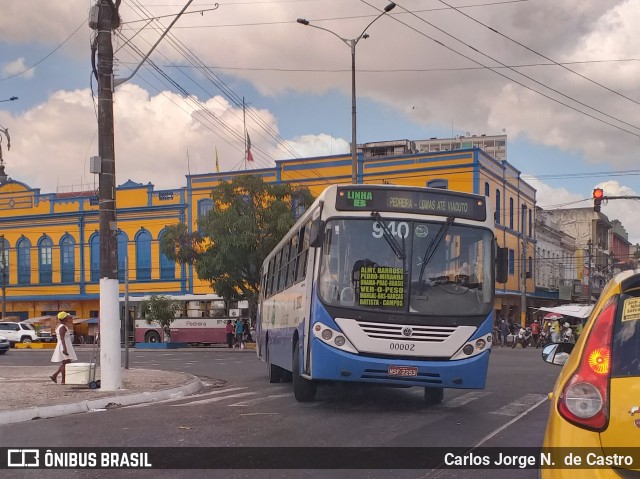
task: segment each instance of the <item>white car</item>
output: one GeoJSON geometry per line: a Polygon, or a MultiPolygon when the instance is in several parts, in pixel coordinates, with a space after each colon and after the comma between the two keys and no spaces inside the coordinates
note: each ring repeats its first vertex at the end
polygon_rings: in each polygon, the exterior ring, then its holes
{"type": "Polygon", "coordinates": [[[0,355],[2,355],[6,353],[9,349],[10,348],[10,344],[8,340],[4,336],[0,336],[0,355]]]}
{"type": "Polygon", "coordinates": [[[22,322],[0,322],[0,334],[8,340],[10,344],[21,343],[28,343],[39,340],[38,339],[37,333],[31,324],[22,322]]]}

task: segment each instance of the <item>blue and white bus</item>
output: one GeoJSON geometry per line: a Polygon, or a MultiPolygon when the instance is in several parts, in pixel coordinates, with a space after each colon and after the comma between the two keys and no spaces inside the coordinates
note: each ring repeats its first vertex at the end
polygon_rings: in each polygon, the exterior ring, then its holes
{"type": "Polygon", "coordinates": [[[506,263],[502,248],[497,262],[493,211],[484,196],[446,190],[388,185],[334,185],[326,188],[263,262],[257,322],[257,355],[267,363],[270,382],[292,381],[296,400],[304,402],[314,400],[318,383],[326,381],[347,381],[424,387],[426,403],[440,403],[443,398],[443,388],[484,388],[492,341],[495,281],[506,281],[506,263]]]}

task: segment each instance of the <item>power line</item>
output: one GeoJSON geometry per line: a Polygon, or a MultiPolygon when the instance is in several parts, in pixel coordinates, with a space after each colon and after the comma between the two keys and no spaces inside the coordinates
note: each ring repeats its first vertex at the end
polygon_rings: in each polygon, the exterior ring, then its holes
{"type": "Polygon", "coordinates": [[[606,86],[559,63],[545,55],[504,34],[484,23],[467,14],[456,7],[451,6],[443,0],[437,0],[441,3],[454,10],[464,16],[503,37],[533,53],[574,74],[606,90],[632,102],[640,106],[640,102],[628,97],[621,93],[606,86]]]}
{"type": "MultiPolygon", "coordinates": [[[[543,92],[531,87],[504,74],[492,67],[487,66],[467,55],[451,47],[402,21],[397,18],[397,15],[390,15],[394,20],[408,28],[462,57],[482,66],[500,76],[546,98],[593,119],[640,138],[640,134],[636,133],[584,111],[557,99],[543,92]]],[[[636,129],[640,128],[605,113],[593,107],[591,107],[540,82],[514,69],[509,69],[515,73],[528,79],[533,82],[566,98],[621,123],[626,124],[636,129]]],[[[507,66],[498,60],[470,45],[405,8],[399,5],[405,11],[419,20],[462,44],[468,48],[505,67],[507,66]]],[[[360,1],[374,8],[376,8],[365,0],[360,1]]]]}

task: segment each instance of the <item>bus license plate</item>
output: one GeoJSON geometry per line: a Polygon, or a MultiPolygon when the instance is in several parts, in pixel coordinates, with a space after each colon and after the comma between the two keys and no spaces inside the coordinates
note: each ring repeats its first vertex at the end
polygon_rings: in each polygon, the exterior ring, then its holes
{"type": "Polygon", "coordinates": [[[418,376],[418,367],[398,366],[388,366],[388,376],[418,376]]]}

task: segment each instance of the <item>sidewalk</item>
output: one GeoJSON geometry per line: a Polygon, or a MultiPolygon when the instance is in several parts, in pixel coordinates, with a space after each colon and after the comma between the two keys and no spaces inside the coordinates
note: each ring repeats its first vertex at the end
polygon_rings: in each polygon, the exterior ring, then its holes
{"type": "Polygon", "coordinates": [[[198,377],[183,373],[144,369],[122,369],[122,389],[117,391],[92,390],[82,385],[63,385],[53,383],[49,377],[52,369],[35,366],[7,366],[0,369],[0,425],[16,423],[120,406],[152,402],[166,399],[179,398],[199,392],[204,386],[198,377]]]}

